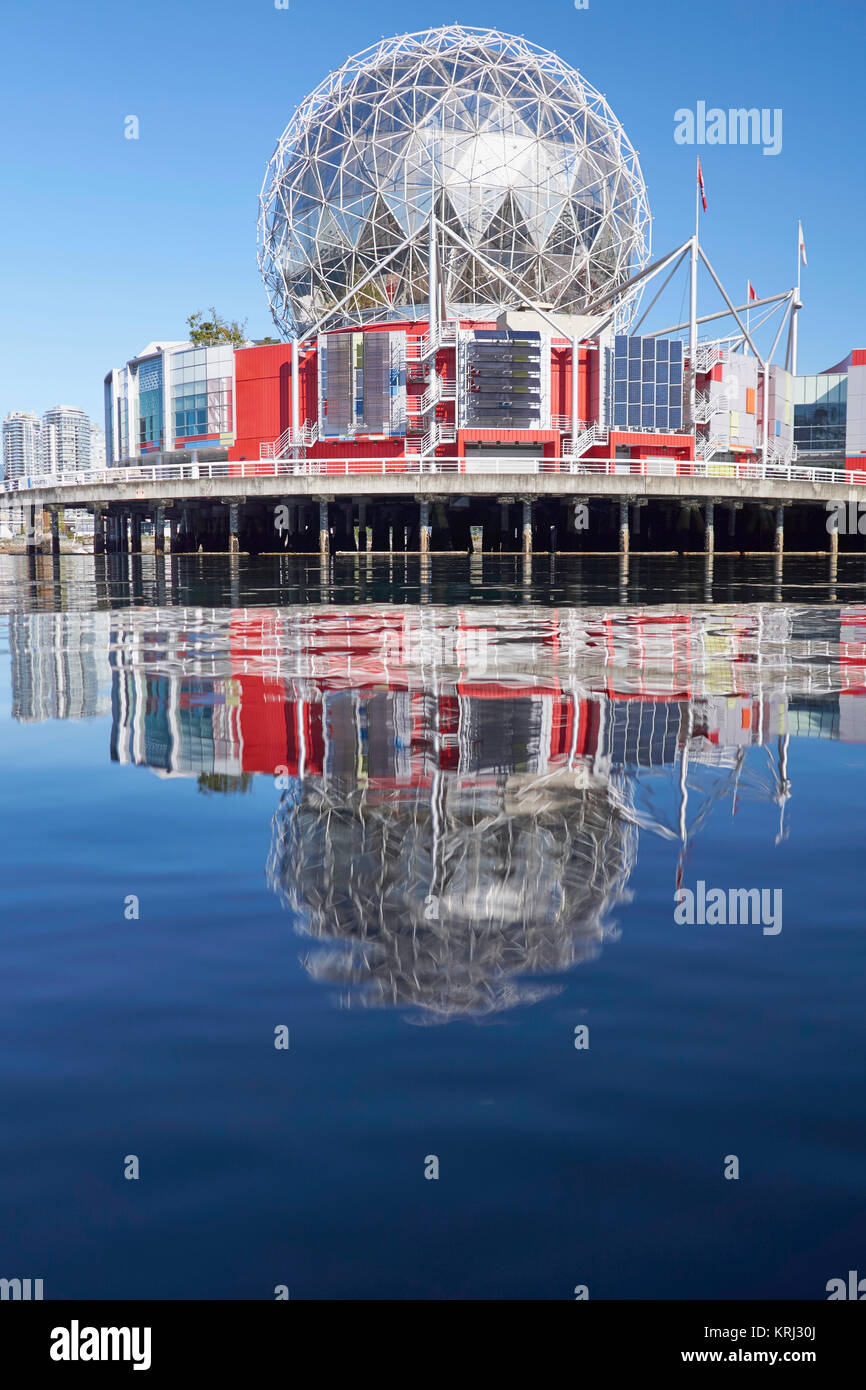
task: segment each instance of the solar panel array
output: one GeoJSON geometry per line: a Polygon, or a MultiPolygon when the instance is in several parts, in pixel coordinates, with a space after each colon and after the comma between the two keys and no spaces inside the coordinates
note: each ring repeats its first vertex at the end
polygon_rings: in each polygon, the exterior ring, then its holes
{"type": "Polygon", "coordinates": [[[611,419],[615,429],[681,431],[683,414],[683,345],[679,340],[634,336],[616,335],[612,354],[608,351],[608,377],[613,395],[611,419]]]}

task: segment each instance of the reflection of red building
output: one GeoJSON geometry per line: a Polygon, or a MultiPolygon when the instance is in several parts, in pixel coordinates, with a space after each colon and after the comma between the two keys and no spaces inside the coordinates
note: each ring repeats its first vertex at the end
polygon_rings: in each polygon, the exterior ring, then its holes
{"type": "Polygon", "coordinates": [[[438,772],[478,778],[567,770],[581,759],[659,765],[672,762],[685,737],[710,750],[741,747],[790,732],[860,740],[866,734],[866,608],[845,608],[838,619],[838,644],[797,632],[797,609],[732,613],[600,612],[550,611],[525,618],[511,610],[511,630],[498,611],[466,610],[455,619],[451,611],[389,606],[384,608],[235,610],[226,630],[209,633],[206,656],[196,633],[182,626],[165,632],[137,631],[131,614],[118,638],[114,703],[118,757],[180,772],[209,771],[348,777],[379,788],[427,785],[438,772]]]}
{"type": "Polygon", "coordinates": [[[390,620],[381,614],[345,621],[325,613],[314,624],[315,634],[306,652],[311,670],[303,678],[279,676],[278,612],[266,611],[254,614],[233,614],[231,624],[232,682],[239,699],[238,734],[244,771],[272,773],[282,766],[292,775],[321,775],[324,770],[328,730],[327,698],[342,694],[369,704],[384,696],[401,698],[405,711],[412,784],[429,780],[434,769],[455,770],[461,765],[461,713],[474,702],[534,701],[546,706],[546,745],[537,752],[543,767],[554,767],[571,757],[594,751],[591,734],[599,727],[592,700],[578,701],[575,729],[575,703],[556,678],[539,684],[481,679],[460,673],[436,694],[418,683],[418,670],[413,664],[413,635],[403,614],[390,620]]]}

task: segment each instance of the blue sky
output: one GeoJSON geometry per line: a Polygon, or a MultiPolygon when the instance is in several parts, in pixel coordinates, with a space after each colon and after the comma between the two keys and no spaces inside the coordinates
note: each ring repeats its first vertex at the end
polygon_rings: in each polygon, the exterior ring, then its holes
{"type": "Polygon", "coordinates": [[[251,337],[273,331],[255,257],[257,196],[272,147],[299,100],[347,55],[393,33],[457,21],[511,30],[557,51],[606,96],[639,152],[654,216],[654,249],[660,252],[686,239],[693,224],[695,149],[674,143],[674,111],[697,105],[783,109],[783,150],[774,158],[751,146],[704,148],[702,155],[709,207],[701,232],[708,255],[733,292],[743,293],[748,275],[763,295],[790,287],[796,273],[796,219],[804,221],[809,264],[803,275],[800,370],[821,370],[866,341],[866,297],[860,245],[866,216],[863,155],[866,118],[861,98],[866,12],[861,4],[737,0],[700,6],[688,1],[589,0],[588,10],[575,10],[573,0],[425,5],[423,11],[392,3],[346,4],[291,0],[290,10],[277,10],[272,0],[155,0],[129,7],[102,0],[79,4],[6,0],[0,27],[4,82],[0,90],[0,417],[12,408],[42,410],[60,401],[82,406],[101,422],[103,375],[155,338],[185,338],[187,314],[212,303],[228,317],[247,318],[251,337]],[[140,120],[140,140],[124,139],[124,118],[132,113],[140,120]]]}

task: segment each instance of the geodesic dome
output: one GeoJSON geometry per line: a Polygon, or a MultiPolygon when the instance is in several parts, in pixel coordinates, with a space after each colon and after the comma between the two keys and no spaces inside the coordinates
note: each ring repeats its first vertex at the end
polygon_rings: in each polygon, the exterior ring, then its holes
{"type": "Polygon", "coordinates": [[[596,955],[613,929],[611,914],[624,897],[636,857],[637,829],[624,817],[621,792],[612,784],[596,777],[584,788],[545,780],[519,781],[520,795],[513,798],[506,775],[491,787],[446,775],[435,807],[428,789],[406,787],[380,795],[352,779],[299,778],[285,794],[275,815],[266,879],[293,916],[295,930],[319,943],[303,962],[313,979],[350,990],[343,1001],[365,1007],[406,1007],[440,1019],[496,1012],[542,998],[557,986],[530,977],[558,973],[596,955]]]}
{"type": "Polygon", "coordinates": [[[357,322],[392,309],[425,305],[428,294],[428,232],[431,208],[443,225],[436,233],[446,311],[457,314],[513,307],[516,298],[489,267],[497,268],[531,301],[578,314],[595,298],[615,290],[648,262],[651,218],[637,155],[605,99],[561,58],[521,38],[486,29],[451,26],[387,39],[349,59],[302,103],[281,137],[267,170],[260,201],[259,260],[275,323],[286,334],[309,328],[350,294],[344,318],[357,322]]]}

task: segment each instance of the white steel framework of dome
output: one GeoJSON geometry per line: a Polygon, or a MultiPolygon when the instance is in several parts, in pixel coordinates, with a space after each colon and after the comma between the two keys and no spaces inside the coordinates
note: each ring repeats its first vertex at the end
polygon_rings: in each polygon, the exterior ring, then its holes
{"type": "Polygon", "coordinates": [[[259,261],[276,326],[286,335],[302,332],[336,309],[352,323],[427,304],[430,230],[433,226],[444,311],[457,314],[513,308],[516,299],[575,314],[623,286],[650,258],[650,213],[637,155],[603,96],[558,56],[519,37],[485,29],[451,26],[387,39],[349,59],[306,98],[283,133],[267,169],[260,200],[259,261]]]}

